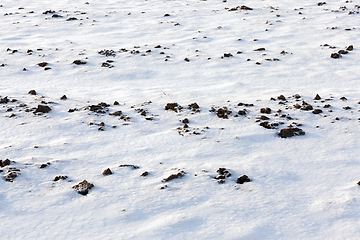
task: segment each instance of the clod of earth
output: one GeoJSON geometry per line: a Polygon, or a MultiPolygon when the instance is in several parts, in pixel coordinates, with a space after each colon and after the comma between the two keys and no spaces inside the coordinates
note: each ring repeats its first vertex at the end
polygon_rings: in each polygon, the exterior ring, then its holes
{"type": "Polygon", "coordinates": [[[260,109],[260,113],[270,114],[271,112],[271,108],[270,108],[266,107],[268,108],[262,108],[260,109]]]}
{"type": "Polygon", "coordinates": [[[139,176],[145,177],[150,173],[146,171],[144,172],[139,176]]]}
{"type": "Polygon", "coordinates": [[[337,53],[331,53],[331,58],[337,59],[342,57],[341,54],[337,53]]]}
{"type": "Polygon", "coordinates": [[[120,110],[118,111],[116,111],[112,113],[109,113],[109,115],[116,116],[121,116],[122,115],[122,111],[120,110]]]}
{"type": "Polygon", "coordinates": [[[66,100],[68,98],[66,97],[68,96],[64,95],[59,99],[62,100],[66,100]]]}
{"type": "Polygon", "coordinates": [[[66,20],[67,21],[79,20],[75,17],[71,17],[66,20]]]}
{"type": "Polygon", "coordinates": [[[0,98],[0,102],[1,104],[5,104],[9,102],[10,100],[6,97],[2,98],[0,98]]]}
{"type": "Polygon", "coordinates": [[[51,108],[45,105],[38,105],[38,106],[34,113],[39,113],[37,112],[43,113],[47,113],[51,111],[51,108]]]}
{"type": "Polygon", "coordinates": [[[49,64],[46,62],[43,62],[36,64],[41,67],[45,67],[49,64]]]}
{"type": "Polygon", "coordinates": [[[195,112],[200,112],[200,108],[198,104],[195,102],[196,103],[192,103],[188,105],[189,109],[195,112]]]}
{"type": "Polygon", "coordinates": [[[301,107],[301,110],[310,111],[308,110],[313,110],[313,107],[309,104],[304,101],[303,100],[302,106],[304,107],[301,107]]]}
{"type": "Polygon", "coordinates": [[[220,118],[226,119],[228,118],[228,114],[229,115],[233,112],[229,110],[225,107],[222,108],[219,108],[217,111],[217,116],[220,118]]]}
{"type": "Polygon", "coordinates": [[[113,105],[119,105],[119,102],[118,101],[114,101],[113,105]]]}
{"type": "Polygon", "coordinates": [[[244,184],[246,182],[250,182],[251,180],[247,175],[243,175],[239,177],[236,182],[239,184],[244,184]]]}
{"type": "Polygon", "coordinates": [[[140,166],[125,164],[121,164],[123,165],[119,165],[119,167],[129,167],[133,169],[138,169],[139,167],[140,166]]]}
{"type": "Polygon", "coordinates": [[[75,189],[79,194],[84,195],[86,195],[90,192],[88,191],[94,187],[94,185],[93,184],[88,182],[85,180],[83,180],[83,181],[76,185],[71,188],[75,189]]]}
{"type": "Polygon", "coordinates": [[[223,57],[229,57],[227,58],[232,57],[234,56],[230,53],[224,53],[223,57]]]}
{"type": "Polygon", "coordinates": [[[265,51],[265,48],[257,48],[259,49],[255,49],[254,51],[265,51]]]}
{"type": "Polygon", "coordinates": [[[241,110],[239,110],[238,113],[239,115],[246,116],[247,112],[247,110],[245,109],[241,110]]]}
{"type": "Polygon", "coordinates": [[[179,103],[167,103],[166,107],[165,105],[165,110],[171,110],[177,112],[181,110],[183,108],[179,105],[177,104],[179,103]]]}
{"type": "Polygon", "coordinates": [[[257,117],[257,119],[262,120],[269,120],[270,118],[266,116],[262,115],[259,117],[257,117]]]}
{"type": "Polygon", "coordinates": [[[253,10],[253,9],[244,5],[243,5],[239,8],[242,10],[253,10]]]}
{"type": "Polygon", "coordinates": [[[279,136],[282,138],[287,138],[300,135],[305,135],[305,133],[302,129],[298,128],[294,128],[290,127],[291,128],[285,128],[280,131],[279,136]]]}
{"type": "Polygon", "coordinates": [[[338,53],[341,54],[348,54],[348,51],[344,50],[339,50],[338,53]]]}
{"type": "Polygon", "coordinates": [[[189,123],[189,120],[186,118],[182,120],[182,123],[187,124],[189,123]]]}
{"type": "Polygon", "coordinates": [[[67,176],[63,176],[59,175],[60,176],[56,176],[54,179],[54,181],[64,180],[68,178],[67,176]]]}
{"type": "Polygon", "coordinates": [[[187,58],[183,59],[187,62],[189,62],[191,61],[187,58]]]}
{"type": "Polygon", "coordinates": [[[33,95],[37,95],[36,91],[34,90],[30,90],[28,93],[28,94],[33,95]]]}
{"type": "Polygon", "coordinates": [[[315,109],[315,111],[314,109],[312,113],[315,114],[319,114],[323,112],[321,109],[315,109]]]}
{"type": "Polygon", "coordinates": [[[39,168],[41,168],[39,169],[45,168],[49,165],[51,164],[49,162],[45,164],[41,164],[39,168]]]}
{"type": "Polygon", "coordinates": [[[8,159],[7,159],[3,161],[1,159],[0,162],[0,167],[4,167],[10,165],[11,163],[12,162],[8,159]]]}
{"type": "Polygon", "coordinates": [[[321,98],[318,93],[317,95],[316,93],[316,97],[315,95],[314,100],[320,100],[321,98]]]}
{"type": "Polygon", "coordinates": [[[113,172],[109,169],[111,168],[107,168],[107,169],[103,171],[102,175],[104,175],[104,176],[113,174],[113,172]]]}
{"type": "Polygon", "coordinates": [[[12,181],[21,174],[19,172],[20,170],[18,169],[9,169],[7,173],[4,176],[5,180],[10,182],[14,182],[12,181]]]}
{"type": "Polygon", "coordinates": [[[284,95],[281,95],[276,98],[279,100],[286,101],[286,99],[284,95]]]}
{"type": "Polygon", "coordinates": [[[81,60],[77,60],[73,61],[73,64],[79,65],[83,65],[87,63],[86,62],[81,60]]]}
{"type": "Polygon", "coordinates": [[[346,50],[349,51],[353,51],[353,45],[351,45],[347,47],[346,50]]]}
{"type": "Polygon", "coordinates": [[[162,182],[166,182],[170,181],[174,179],[181,178],[186,174],[184,171],[181,171],[176,174],[173,174],[166,178],[162,180],[162,182]]]}
{"type": "Polygon", "coordinates": [[[345,101],[348,99],[345,97],[341,97],[340,100],[345,101]]]}

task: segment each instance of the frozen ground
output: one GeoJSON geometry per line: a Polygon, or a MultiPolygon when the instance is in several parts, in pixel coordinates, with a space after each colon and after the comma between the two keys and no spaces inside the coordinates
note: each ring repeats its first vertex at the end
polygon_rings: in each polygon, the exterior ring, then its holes
{"type": "Polygon", "coordinates": [[[314,1],[205,1],[61,1],[0,1],[0,114],[1,120],[0,159],[12,161],[0,168],[0,239],[7,239],[253,239],[358,239],[360,216],[360,160],[359,46],[360,24],[358,1],[328,1],[324,4],[314,1]],[[282,138],[277,134],[290,126],[303,130],[305,135],[282,138]],[[73,186],[85,180],[95,185],[87,195],[78,194],[73,186]],[[231,175],[219,183],[219,168],[225,168],[231,175]],[[330,58],[331,54],[348,48],[349,52],[338,59],[330,58]],[[237,178],[245,174],[252,180],[239,185],[237,178]],[[183,173],[181,178],[165,182],[169,175],[183,173]],[[184,108],[165,109],[168,103],[176,103],[184,108]],[[52,108],[47,114],[40,111],[39,105],[52,108]],[[101,175],[106,168],[111,168],[112,175],[101,175]],[[197,103],[199,109],[188,109],[191,103],[197,103]],[[271,108],[270,113],[261,113],[261,108],[271,108]],[[140,168],[118,167],[127,164],[140,168]],[[56,176],[68,177],[54,182],[56,176]],[[28,94],[30,90],[36,90],[36,95],[28,94]],[[67,99],[59,100],[65,94],[67,99]]]}

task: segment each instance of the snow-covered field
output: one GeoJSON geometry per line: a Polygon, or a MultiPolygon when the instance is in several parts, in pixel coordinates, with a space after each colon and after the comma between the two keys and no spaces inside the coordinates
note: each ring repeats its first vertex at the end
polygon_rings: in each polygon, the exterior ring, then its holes
{"type": "Polygon", "coordinates": [[[0,239],[316,239],[359,239],[360,235],[360,130],[360,85],[359,80],[360,50],[360,1],[308,1],[259,0],[249,1],[223,0],[193,1],[188,0],[80,1],[32,1],[0,1],[0,160],[0,239]],[[74,187],[84,180],[95,186],[80,195],[74,187]],[[331,58],[331,54],[341,51],[340,58],[331,58]],[[250,182],[241,182],[243,174],[249,177],[250,182]],[[108,167],[112,174],[102,175],[108,167]],[[300,135],[285,135],[294,132],[300,135]]]}

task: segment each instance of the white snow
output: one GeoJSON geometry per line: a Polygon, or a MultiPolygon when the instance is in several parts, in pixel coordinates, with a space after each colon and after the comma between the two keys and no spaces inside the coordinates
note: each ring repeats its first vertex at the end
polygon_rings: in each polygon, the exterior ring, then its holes
{"type": "Polygon", "coordinates": [[[18,1],[0,1],[0,70],[0,98],[7,97],[18,101],[0,104],[0,159],[15,161],[0,170],[0,239],[294,239],[359,239],[360,199],[359,173],[360,137],[359,38],[360,34],[359,1],[328,1],[320,7],[317,1],[254,0],[154,1],[69,1],[18,1]],[[280,139],[278,132],[294,122],[299,124],[305,135],[280,139]],[[77,193],[72,187],[85,179],[96,186],[85,196],[77,193]],[[276,129],[267,129],[260,126],[257,118],[263,115],[269,116],[268,122],[285,122],[276,129]],[[225,168],[233,175],[220,185],[215,178],[219,168],[225,168]],[[110,104],[105,114],[90,112],[88,107],[102,102],[110,104]],[[294,108],[303,101],[324,112],[318,114],[294,108]],[[2,177],[12,168],[20,169],[20,175],[10,183],[2,177]],[[233,111],[227,119],[218,118],[215,110],[224,106],[233,111]],[[340,59],[329,58],[331,54],[345,49],[351,45],[355,48],[340,59]],[[33,114],[37,105],[48,105],[52,109],[49,113],[33,114]],[[184,108],[178,112],[164,109],[167,103],[177,103],[184,108]],[[162,180],[182,170],[186,173],[184,177],[167,182],[162,180]],[[120,110],[132,119],[125,121],[108,114],[120,110]],[[237,185],[235,179],[245,173],[252,181],[237,185]],[[187,105],[197,102],[201,112],[192,112],[187,105]],[[99,55],[100,50],[113,50],[117,56],[99,55]],[[185,132],[181,120],[188,118],[190,132],[185,132]],[[227,11],[243,4],[254,9],[227,11]],[[260,108],[272,108],[271,114],[260,114],[260,108]],[[139,109],[144,109],[153,120],[146,120],[139,109]],[[238,111],[247,109],[247,116],[235,116],[238,111]],[[109,167],[113,175],[103,176],[102,172],[109,167]],[[276,98],[283,94],[287,101],[282,104],[276,98]],[[118,167],[122,164],[136,165],[140,168],[118,167]],[[65,180],[54,181],[55,176],[68,176],[65,180]],[[36,64],[47,61],[49,70],[36,64]],[[84,65],[72,64],[76,60],[87,61],[84,65]],[[100,122],[105,122],[104,131],[98,131],[100,122]],[[100,67],[108,60],[112,68],[100,67]],[[237,106],[241,101],[255,106],[237,106]],[[301,99],[297,102],[294,94],[301,94],[301,99]],[[38,95],[27,94],[33,88],[38,95]],[[147,177],[139,176],[146,171],[150,172],[147,177]],[[232,57],[222,57],[225,53],[232,53],[232,57]],[[322,100],[313,100],[318,93],[322,100]],[[66,21],[73,16],[79,20],[66,21]],[[69,99],[59,100],[65,94],[69,99]],[[55,13],[42,13],[53,9],[55,13]],[[253,51],[261,47],[266,51],[253,51]],[[282,113],[293,119],[283,118],[282,113]],[[44,169],[39,166],[49,163],[44,169]]]}

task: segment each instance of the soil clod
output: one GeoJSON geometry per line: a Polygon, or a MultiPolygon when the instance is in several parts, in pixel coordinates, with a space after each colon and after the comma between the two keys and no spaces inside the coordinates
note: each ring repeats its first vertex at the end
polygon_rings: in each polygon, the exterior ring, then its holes
{"type": "Polygon", "coordinates": [[[93,184],[88,182],[85,180],[83,180],[83,181],[76,185],[71,188],[75,189],[79,194],[84,195],[86,195],[90,192],[88,191],[94,187],[94,185],[93,184]]]}

